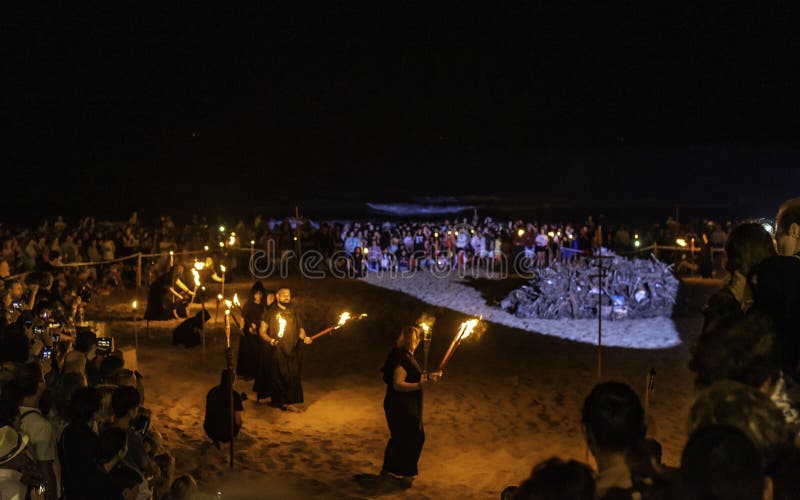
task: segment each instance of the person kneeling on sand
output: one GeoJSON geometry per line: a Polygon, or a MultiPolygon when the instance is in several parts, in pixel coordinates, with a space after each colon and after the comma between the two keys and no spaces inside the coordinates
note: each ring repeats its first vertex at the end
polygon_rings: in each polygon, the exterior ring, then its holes
{"type": "Polygon", "coordinates": [[[220,384],[209,391],[206,397],[206,408],[204,422],[204,429],[207,435],[214,443],[215,447],[220,448],[220,443],[227,443],[231,441],[232,437],[236,437],[243,424],[242,416],[243,412],[242,398],[241,394],[233,390],[233,384],[236,377],[231,369],[226,369],[221,372],[220,384]],[[233,424],[231,427],[231,397],[233,404],[233,424]]]}

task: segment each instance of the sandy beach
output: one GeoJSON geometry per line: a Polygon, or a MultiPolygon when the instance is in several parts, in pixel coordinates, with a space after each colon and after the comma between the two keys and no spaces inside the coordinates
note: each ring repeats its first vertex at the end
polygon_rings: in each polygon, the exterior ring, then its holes
{"type": "MultiPolygon", "coordinates": [[[[251,382],[237,380],[236,389],[247,393],[243,430],[236,442],[234,471],[228,468],[228,449],[216,450],[202,433],[205,393],[218,382],[220,370],[225,367],[222,313],[216,329],[211,319],[206,330],[206,350],[170,346],[171,333],[178,321],[151,323],[149,339],[144,334],[144,322],[139,327],[138,369],[145,375],[146,405],[154,411],[154,429],[159,430],[176,457],[178,473],[192,472],[204,491],[219,498],[405,498],[420,499],[463,498],[496,499],[504,487],[523,480],[534,464],[553,455],[590,461],[580,426],[580,405],[597,380],[597,354],[591,325],[565,324],[538,334],[534,325],[515,324],[493,309],[491,284],[455,285],[457,300],[435,288],[454,285],[432,281],[421,273],[411,282],[395,285],[364,280],[310,280],[292,277],[280,283],[292,287],[296,306],[302,311],[310,334],[334,323],[342,310],[369,315],[304,348],[304,387],[307,411],[299,414],[282,412],[265,405],[256,405],[251,382]],[[425,392],[425,445],[420,461],[420,475],[409,491],[376,486],[372,480],[379,471],[388,434],[381,404],[385,389],[379,369],[399,329],[426,312],[436,315],[430,363],[438,363],[462,320],[487,311],[488,331],[477,341],[463,343],[447,366],[443,380],[425,392]],[[484,311],[471,310],[482,300],[484,311]]],[[[621,380],[643,394],[648,369],[656,369],[655,389],[650,404],[649,435],[662,442],[665,463],[676,466],[686,437],[685,420],[695,392],[687,365],[689,346],[703,322],[698,310],[719,281],[685,281],[674,318],[635,325],[609,326],[609,345],[602,350],[603,380],[621,380]]],[[[130,303],[136,291],[129,290],[96,297],[88,312],[122,345],[133,343],[130,303]]],[[[242,281],[226,284],[226,293],[244,296],[251,283],[242,281]]],[[[280,282],[267,280],[265,286],[275,289],[280,282]]],[[[205,305],[214,314],[215,298],[205,305]]],[[[137,295],[141,302],[147,293],[143,288],[137,295]]],[[[235,353],[239,337],[232,334],[235,353]]]]}

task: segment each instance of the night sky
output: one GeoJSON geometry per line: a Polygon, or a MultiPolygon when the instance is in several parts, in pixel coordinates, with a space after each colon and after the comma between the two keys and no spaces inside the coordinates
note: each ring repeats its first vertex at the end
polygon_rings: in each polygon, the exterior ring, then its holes
{"type": "Polygon", "coordinates": [[[198,210],[252,210],[282,205],[415,199],[419,196],[492,195],[537,200],[568,200],[593,208],[636,199],[667,208],[676,204],[726,206],[757,215],[771,215],[781,198],[800,194],[800,114],[797,83],[798,17],[790,5],[745,7],[731,1],[726,7],[674,6],[662,10],[636,2],[606,3],[528,2],[524,8],[455,3],[439,6],[401,2],[328,2],[322,5],[233,2],[187,8],[160,4],[97,2],[59,11],[44,5],[3,6],[0,18],[4,34],[2,94],[4,205],[17,207],[22,218],[58,213],[119,216],[137,207],[147,213],[198,210]]]}

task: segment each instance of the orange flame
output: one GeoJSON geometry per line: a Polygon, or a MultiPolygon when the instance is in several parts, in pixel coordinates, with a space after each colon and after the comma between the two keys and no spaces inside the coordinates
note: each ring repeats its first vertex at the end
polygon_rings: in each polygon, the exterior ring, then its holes
{"type": "Polygon", "coordinates": [[[284,335],[284,333],[286,325],[286,320],[282,317],[280,313],[278,313],[276,317],[278,321],[279,325],[279,329],[277,335],[278,338],[282,338],[284,335]]]}

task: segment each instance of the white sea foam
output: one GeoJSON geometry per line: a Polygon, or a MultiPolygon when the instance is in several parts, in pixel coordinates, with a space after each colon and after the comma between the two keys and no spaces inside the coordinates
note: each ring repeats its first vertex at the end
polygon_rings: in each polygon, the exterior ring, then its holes
{"type": "MultiPolygon", "coordinates": [[[[532,332],[590,344],[596,344],[598,335],[598,321],[594,319],[584,319],[572,320],[567,319],[551,320],[518,318],[496,306],[487,304],[478,290],[468,285],[453,272],[447,277],[438,277],[428,272],[419,272],[411,276],[392,276],[388,274],[370,274],[363,280],[372,285],[402,292],[419,299],[429,304],[448,308],[465,314],[477,316],[482,315],[484,320],[532,332]]],[[[659,349],[672,347],[681,344],[680,336],[671,318],[654,318],[630,320],[602,321],[602,343],[606,346],[646,349],[659,349]]]]}

